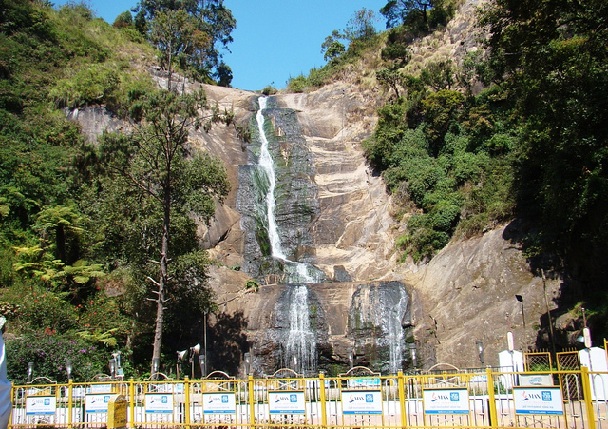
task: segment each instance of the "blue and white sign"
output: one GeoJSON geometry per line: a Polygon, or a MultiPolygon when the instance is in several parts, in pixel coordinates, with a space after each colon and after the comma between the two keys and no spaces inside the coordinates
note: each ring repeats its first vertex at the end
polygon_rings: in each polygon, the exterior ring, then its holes
{"type": "Polygon", "coordinates": [[[26,415],[54,415],[56,410],[56,398],[53,396],[35,396],[31,397],[27,397],[26,402],[26,415]]]}
{"type": "Polygon", "coordinates": [[[85,413],[107,413],[109,401],[112,395],[110,394],[86,394],[85,397],[85,413]]]}
{"type": "Polygon", "coordinates": [[[236,397],[234,393],[202,393],[202,405],[204,414],[236,414],[236,397]]]}
{"type": "Polygon", "coordinates": [[[553,388],[547,387],[514,387],[513,391],[515,410],[516,414],[531,415],[529,414],[548,415],[564,415],[561,389],[558,387],[553,388]]]}
{"type": "Polygon", "coordinates": [[[351,378],[347,380],[347,385],[349,389],[354,388],[381,388],[381,378],[372,377],[358,377],[356,378],[351,378]]]}
{"type": "Polygon", "coordinates": [[[342,407],[344,415],[350,415],[357,414],[355,415],[368,414],[382,414],[382,396],[380,390],[343,390],[341,394],[342,407]]]}
{"type": "Polygon", "coordinates": [[[469,397],[467,389],[443,389],[425,389],[423,392],[423,399],[424,411],[427,415],[450,414],[469,414],[469,397]]]}
{"type": "Polygon", "coordinates": [[[305,396],[303,391],[268,391],[268,401],[270,414],[305,414],[305,396]]]}
{"type": "Polygon", "coordinates": [[[154,393],[150,394],[146,394],[144,404],[146,413],[150,413],[173,414],[173,396],[170,394],[163,394],[154,393]]]}

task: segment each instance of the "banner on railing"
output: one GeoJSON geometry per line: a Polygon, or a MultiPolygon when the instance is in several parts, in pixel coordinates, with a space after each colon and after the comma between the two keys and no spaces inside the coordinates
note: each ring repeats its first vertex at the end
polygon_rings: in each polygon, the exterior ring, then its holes
{"type": "Polygon", "coordinates": [[[343,414],[347,415],[368,414],[382,414],[382,395],[380,390],[342,390],[342,400],[343,414]]]}
{"type": "Polygon", "coordinates": [[[28,397],[26,401],[26,415],[54,415],[56,411],[56,398],[53,396],[35,396],[33,397],[28,397]]]}
{"type": "Polygon", "coordinates": [[[233,393],[212,393],[202,393],[203,403],[203,414],[236,414],[236,395],[233,393]]]}
{"type": "Polygon", "coordinates": [[[514,387],[513,391],[515,410],[516,414],[558,415],[563,415],[563,404],[561,390],[560,388],[538,387],[514,387]]]}
{"type": "Polygon", "coordinates": [[[304,391],[268,391],[268,402],[270,414],[305,414],[305,398],[304,391]]]}
{"type": "Polygon", "coordinates": [[[465,388],[453,389],[455,388],[438,388],[436,389],[425,389],[423,392],[423,402],[425,414],[469,414],[469,399],[468,390],[465,388]]]}

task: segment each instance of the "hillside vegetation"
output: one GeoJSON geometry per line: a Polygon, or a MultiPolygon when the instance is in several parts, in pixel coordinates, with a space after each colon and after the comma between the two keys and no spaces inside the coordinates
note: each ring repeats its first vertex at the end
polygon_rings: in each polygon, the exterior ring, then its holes
{"type": "MultiPolygon", "coordinates": [[[[166,359],[173,363],[173,351],[180,345],[198,342],[203,315],[213,309],[213,300],[205,284],[206,254],[198,249],[195,219],[209,221],[215,204],[229,189],[223,166],[207,154],[195,152],[186,144],[190,127],[208,127],[217,120],[230,121],[230,116],[206,108],[204,93],[182,96],[156,87],[147,71],[163,48],[156,52],[133,25],[110,26],[82,5],[70,5],[54,11],[45,1],[13,0],[0,5],[0,114],[3,120],[0,135],[0,308],[9,321],[6,335],[9,358],[9,376],[15,383],[24,382],[29,361],[34,363],[34,374],[64,381],[66,360],[72,361],[75,380],[89,379],[99,373],[106,373],[110,354],[121,350],[124,375],[146,376],[152,349],[160,356],[161,339],[155,337],[155,331],[166,334],[163,346],[172,351],[166,359]],[[123,120],[129,129],[117,134],[106,134],[97,144],[87,144],[76,123],[67,120],[64,108],[71,109],[99,104],[123,120]],[[209,118],[198,118],[199,109],[210,112],[209,118]],[[168,268],[167,254],[173,262],[168,268]]],[[[177,70],[194,67],[185,63],[173,65],[177,70]]]]}
{"type": "MultiPolygon", "coordinates": [[[[290,90],[302,90],[343,77],[346,72],[372,74],[364,65],[374,64],[376,83],[385,89],[389,101],[379,110],[379,124],[365,146],[369,163],[382,175],[400,210],[395,216],[405,229],[398,241],[403,257],[425,262],[452,239],[472,237],[517,218],[518,232],[514,239],[521,245],[536,274],[563,276],[562,309],[586,307],[592,311],[591,325],[599,337],[607,334],[606,266],[601,262],[608,224],[607,183],[608,112],[605,97],[608,92],[607,56],[608,8],[604,2],[505,1],[484,2],[477,14],[477,33],[483,37],[460,57],[435,56],[421,61],[422,41],[430,51],[441,49],[437,38],[460,3],[441,1],[421,2],[391,1],[383,11],[390,29],[381,35],[370,34],[350,41],[348,49],[336,49],[337,31],[327,40],[328,65],[290,82],[290,90]],[[384,42],[379,59],[377,54],[380,41],[384,42]]],[[[359,17],[354,28],[366,28],[366,22],[359,17]]],[[[471,46],[471,40],[461,40],[461,46],[471,46]]]]}

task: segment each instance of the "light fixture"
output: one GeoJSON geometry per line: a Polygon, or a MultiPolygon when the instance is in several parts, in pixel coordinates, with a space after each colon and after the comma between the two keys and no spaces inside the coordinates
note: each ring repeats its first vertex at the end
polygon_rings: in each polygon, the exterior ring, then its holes
{"type": "Polygon", "coordinates": [[[68,381],[70,381],[72,377],[72,373],[73,367],[71,362],[68,358],[68,360],[66,360],[66,369],[67,377],[68,381]]]}
{"type": "Polygon", "coordinates": [[[484,364],[484,345],[482,340],[477,340],[476,343],[479,359],[481,363],[482,367],[484,364]]]}
{"type": "Polygon", "coordinates": [[[207,376],[206,371],[206,360],[204,355],[199,355],[199,363],[201,374],[201,379],[206,377],[207,376]]]}
{"type": "Polygon", "coordinates": [[[122,367],[121,364],[121,352],[119,351],[112,353],[112,355],[114,359],[116,364],[116,368],[118,369],[122,367]]]}
{"type": "Polygon", "coordinates": [[[244,371],[245,375],[249,375],[251,367],[251,354],[250,352],[246,352],[243,357],[244,363],[244,371]]]}
{"type": "Polygon", "coordinates": [[[110,359],[108,365],[110,373],[111,378],[113,379],[115,378],[116,370],[116,363],[115,359],[110,359]]]}
{"type": "Polygon", "coordinates": [[[521,307],[522,323],[523,328],[525,329],[525,324],[524,309],[523,296],[518,294],[516,295],[515,296],[516,300],[521,303],[521,307]]]}
{"type": "Polygon", "coordinates": [[[410,354],[412,365],[414,370],[416,370],[417,366],[416,343],[412,342],[407,344],[409,345],[408,346],[410,354]]]}
{"type": "Polygon", "coordinates": [[[28,361],[27,378],[28,383],[31,383],[33,375],[34,362],[30,361],[29,363],[28,361]]]}

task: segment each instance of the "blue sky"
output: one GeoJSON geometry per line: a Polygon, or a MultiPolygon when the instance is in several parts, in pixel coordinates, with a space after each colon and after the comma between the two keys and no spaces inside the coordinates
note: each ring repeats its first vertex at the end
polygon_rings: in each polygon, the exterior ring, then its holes
{"type": "MultiPolygon", "coordinates": [[[[308,72],[312,67],[319,67],[325,64],[320,46],[333,29],[343,30],[356,11],[364,8],[374,11],[378,17],[377,27],[383,30],[385,21],[378,11],[386,4],[387,0],[224,0],[225,7],[231,9],[237,21],[237,28],[233,33],[234,42],[229,46],[232,53],[224,52],[224,60],[232,69],[234,77],[232,87],[255,90],[270,85],[280,88],[284,88],[288,79],[308,72]]],[[[111,24],[118,14],[137,5],[137,0],[84,0],[85,4],[89,5],[96,14],[111,24]]],[[[53,0],[56,7],[65,4],[70,0],[53,0]]]]}

